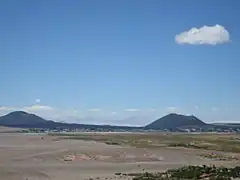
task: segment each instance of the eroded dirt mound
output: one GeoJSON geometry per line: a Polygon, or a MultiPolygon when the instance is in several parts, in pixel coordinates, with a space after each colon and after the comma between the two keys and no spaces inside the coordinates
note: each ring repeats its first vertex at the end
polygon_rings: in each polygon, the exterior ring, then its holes
{"type": "Polygon", "coordinates": [[[58,159],[62,161],[93,161],[112,162],[132,162],[157,161],[161,161],[165,159],[161,156],[144,151],[142,151],[139,153],[121,151],[109,152],[79,152],[69,151],[60,154],[58,159]]]}

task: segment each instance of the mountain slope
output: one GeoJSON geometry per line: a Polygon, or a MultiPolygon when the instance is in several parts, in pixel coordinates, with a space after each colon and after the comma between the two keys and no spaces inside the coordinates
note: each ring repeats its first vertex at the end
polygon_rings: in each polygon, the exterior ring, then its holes
{"type": "Polygon", "coordinates": [[[184,127],[198,127],[208,125],[196,117],[194,116],[189,116],[181,115],[173,113],[171,113],[151,123],[146,126],[145,127],[145,128],[150,129],[172,129],[184,127]]]}
{"type": "Polygon", "coordinates": [[[12,112],[4,116],[0,117],[0,124],[4,125],[8,126],[7,125],[11,126],[12,125],[19,125],[30,124],[28,125],[35,124],[44,123],[48,122],[44,119],[40,117],[33,114],[30,114],[23,111],[14,111],[16,112],[12,112]]]}

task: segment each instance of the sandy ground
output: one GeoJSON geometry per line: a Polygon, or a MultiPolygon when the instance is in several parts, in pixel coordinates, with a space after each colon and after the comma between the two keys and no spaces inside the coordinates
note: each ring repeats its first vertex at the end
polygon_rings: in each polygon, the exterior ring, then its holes
{"type": "Polygon", "coordinates": [[[235,162],[219,161],[220,162],[205,159],[201,159],[198,155],[201,151],[191,150],[162,148],[160,149],[144,149],[129,147],[114,146],[96,142],[76,140],[56,140],[56,137],[10,133],[0,133],[0,179],[3,180],[83,180],[92,178],[95,179],[130,179],[130,177],[123,177],[115,176],[114,173],[119,172],[127,173],[132,172],[139,172],[143,170],[148,171],[162,171],[168,168],[173,168],[191,164],[220,164],[232,166],[235,162]]]}
{"type": "Polygon", "coordinates": [[[2,126],[0,126],[0,133],[10,132],[9,133],[23,130],[25,129],[19,128],[10,128],[2,126]]]}

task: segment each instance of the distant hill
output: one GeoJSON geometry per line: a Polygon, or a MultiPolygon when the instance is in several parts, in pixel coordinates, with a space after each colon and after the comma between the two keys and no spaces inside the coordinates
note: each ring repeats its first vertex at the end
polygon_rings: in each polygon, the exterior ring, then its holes
{"type": "Polygon", "coordinates": [[[56,122],[48,120],[43,119],[43,118],[36,115],[27,113],[28,112],[20,111],[15,111],[3,116],[1,116],[0,119],[0,126],[14,127],[23,128],[47,128],[51,129],[56,128],[83,128],[94,129],[101,128],[106,130],[109,129],[109,130],[114,129],[118,129],[120,128],[128,130],[133,129],[138,129],[139,127],[120,126],[102,125],[81,124],[73,123],[68,123],[56,122]]]}
{"type": "Polygon", "coordinates": [[[240,128],[239,124],[227,124],[221,125],[207,124],[202,121],[194,116],[188,116],[176,114],[173,113],[165,116],[149,124],[144,127],[120,126],[108,125],[99,125],[85,124],[69,123],[57,122],[45,119],[36,115],[21,111],[16,111],[0,117],[0,126],[20,128],[46,128],[50,129],[61,128],[63,129],[66,128],[74,129],[81,128],[92,130],[101,130],[109,131],[122,129],[128,131],[143,129],[150,129],[159,130],[168,129],[174,131],[178,131],[182,129],[191,128],[215,128],[225,130],[223,129],[236,128],[240,128]]]}
{"type": "Polygon", "coordinates": [[[28,125],[34,124],[45,123],[46,121],[46,120],[40,117],[33,114],[30,114],[23,111],[14,111],[16,112],[12,112],[4,116],[0,117],[0,124],[12,126],[10,125],[19,125],[30,124],[28,125]]]}
{"type": "Polygon", "coordinates": [[[171,129],[182,128],[193,127],[191,128],[204,126],[208,125],[196,117],[194,116],[188,116],[172,113],[170,114],[169,114],[145,126],[146,129],[171,129]]]}
{"type": "Polygon", "coordinates": [[[213,125],[218,126],[231,127],[236,127],[240,128],[240,123],[213,123],[213,125]]]}

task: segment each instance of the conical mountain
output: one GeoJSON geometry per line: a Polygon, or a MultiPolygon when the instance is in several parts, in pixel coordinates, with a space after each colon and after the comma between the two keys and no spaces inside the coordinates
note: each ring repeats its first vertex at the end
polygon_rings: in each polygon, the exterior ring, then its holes
{"type": "Polygon", "coordinates": [[[29,125],[34,124],[45,123],[46,121],[46,120],[36,115],[27,113],[28,112],[20,111],[14,111],[4,116],[0,117],[0,124],[3,125],[9,126],[14,125],[29,125]]]}
{"type": "Polygon", "coordinates": [[[190,116],[183,115],[174,113],[172,113],[158,119],[155,121],[151,123],[146,126],[145,127],[145,128],[150,129],[172,129],[184,127],[190,126],[188,127],[198,127],[206,125],[205,123],[196,117],[192,115],[190,116]]]}

